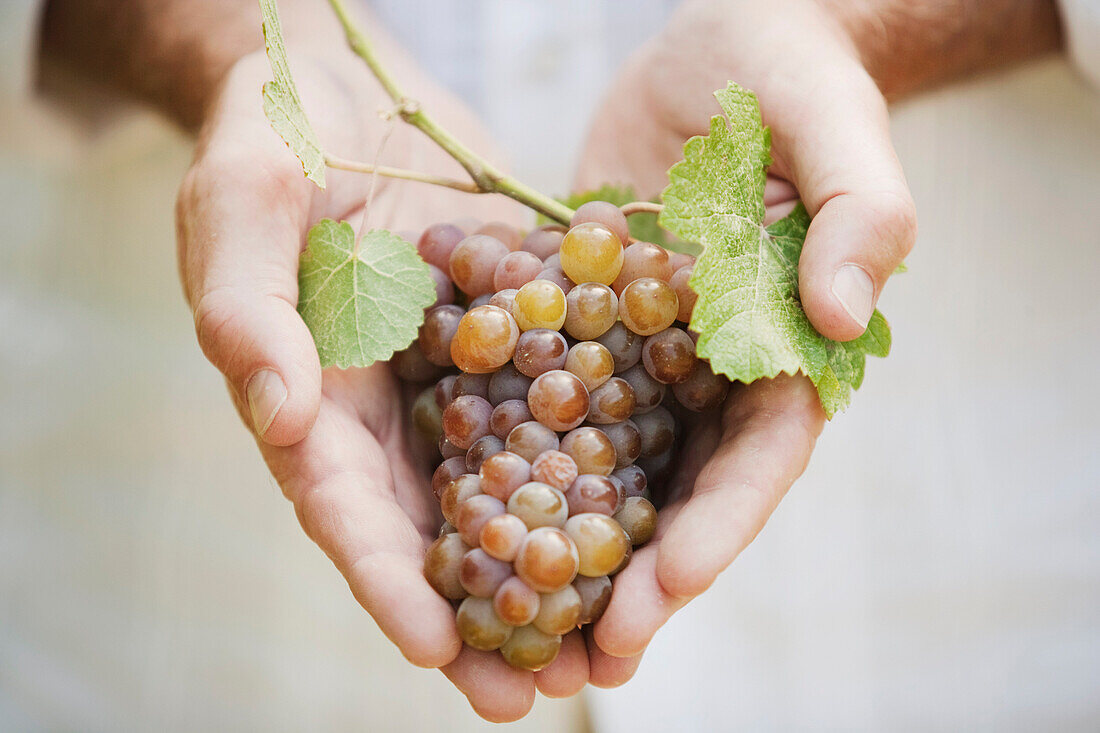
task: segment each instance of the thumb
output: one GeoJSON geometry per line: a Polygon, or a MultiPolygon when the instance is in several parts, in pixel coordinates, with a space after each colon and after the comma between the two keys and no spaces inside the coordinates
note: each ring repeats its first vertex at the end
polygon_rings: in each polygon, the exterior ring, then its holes
{"type": "Polygon", "coordinates": [[[221,164],[207,159],[196,162],[181,188],[177,206],[181,274],[193,310],[198,340],[205,355],[225,376],[243,416],[259,438],[272,445],[291,445],[305,438],[317,417],[321,395],[321,369],[311,334],[297,312],[297,272],[302,230],[288,202],[294,200],[292,179],[287,180],[290,190],[282,189],[281,175],[249,173],[250,168],[233,163],[221,164]]]}
{"type": "Polygon", "coordinates": [[[840,64],[835,70],[824,70],[816,83],[799,88],[799,97],[780,104],[772,122],[776,153],[813,217],[799,263],[800,294],[805,312],[817,330],[827,337],[845,342],[863,334],[887,280],[914,245],[916,234],[915,208],[889,135],[888,115],[885,101],[868,74],[853,63],[840,64]]]}

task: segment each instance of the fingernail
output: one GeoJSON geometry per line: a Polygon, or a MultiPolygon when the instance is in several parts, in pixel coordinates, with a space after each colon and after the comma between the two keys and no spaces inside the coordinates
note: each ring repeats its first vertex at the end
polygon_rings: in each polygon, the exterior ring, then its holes
{"type": "Polygon", "coordinates": [[[287,387],[277,373],[269,369],[263,369],[253,374],[246,387],[246,395],[254,427],[259,436],[263,437],[288,397],[287,387]]]}
{"type": "Polygon", "coordinates": [[[863,328],[867,327],[874,308],[873,300],[874,294],[873,282],[869,274],[859,265],[847,264],[838,269],[834,277],[831,290],[847,313],[863,328]]]}

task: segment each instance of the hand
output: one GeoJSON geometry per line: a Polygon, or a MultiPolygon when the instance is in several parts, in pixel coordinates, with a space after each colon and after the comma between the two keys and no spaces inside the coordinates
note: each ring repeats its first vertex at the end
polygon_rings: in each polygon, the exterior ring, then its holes
{"type": "Polygon", "coordinates": [[[843,20],[814,0],[781,0],[764,4],[748,0],[687,1],[673,16],[667,29],[630,59],[598,112],[583,155],[577,188],[584,190],[606,182],[632,182],[642,196],[655,195],[667,185],[667,169],[682,157],[682,145],[689,136],[707,133],[709,118],[719,111],[711,93],[731,79],[757,93],[765,123],[772,129],[774,160],[766,198],[775,216],[800,196],[814,218],[801,257],[799,269],[801,301],[810,320],[824,336],[847,341],[862,334],[887,279],[914,245],[916,230],[914,206],[889,136],[887,108],[881,92],[860,61],[859,52],[843,20]]]}
{"type": "MultiPolygon", "coordinates": [[[[773,135],[774,164],[765,193],[769,221],[786,214],[800,195],[815,217],[800,261],[801,294],[805,310],[819,331],[835,339],[853,339],[862,333],[885,281],[912,246],[915,234],[913,205],[889,138],[885,103],[838,20],[810,0],[786,0],[766,4],[733,0],[685,3],[673,17],[667,30],[630,59],[598,112],[584,152],[576,188],[584,190],[606,182],[632,183],[643,198],[658,193],[667,183],[667,169],[681,158],[685,138],[707,132],[710,117],[718,112],[711,93],[731,79],[755,91],[773,135]]],[[[804,469],[825,420],[815,390],[806,377],[780,377],[731,390],[722,420],[695,426],[672,483],[673,501],[660,511],[656,539],[635,554],[629,566],[616,579],[611,605],[593,630],[594,648],[615,657],[636,658],[671,614],[704,591],[757,535],[789,487],[804,469]]]]}
{"type": "MultiPolygon", "coordinates": [[[[296,311],[298,262],[308,228],[325,215],[360,225],[369,178],[330,170],[328,189],[324,193],[305,180],[298,161],[270,127],[262,112],[260,89],[270,73],[265,57],[258,55],[245,58],[232,70],[204,126],[195,162],[184,180],[178,199],[179,262],[186,294],[194,310],[197,335],[205,354],[223,372],[242,419],[255,431],[261,452],[308,535],[324,550],[345,577],[354,595],[411,663],[443,669],[481,715],[496,721],[524,716],[532,704],[536,684],[549,694],[571,694],[585,685],[589,672],[583,641],[576,635],[567,641],[557,663],[536,675],[509,667],[500,656],[461,648],[451,605],[429,586],[422,573],[423,552],[436,535],[441,521],[429,484],[429,461],[408,425],[409,405],[387,365],[322,372],[310,333],[296,311]]],[[[294,53],[295,77],[324,147],[343,156],[371,162],[387,126],[376,113],[385,106],[381,92],[357,60],[318,60],[294,53]]],[[[503,197],[471,195],[419,184],[378,179],[369,214],[369,226],[402,229],[463,217],[518,222],[524,211],[503,197]]],[[[395,122],[382,163],[459,176],[462,170],[417,131],[395,122]]],[[[448,97],[405,68],[401,72],[449,129],[479,150],[493,152],[487,134],[448,97]]]]}

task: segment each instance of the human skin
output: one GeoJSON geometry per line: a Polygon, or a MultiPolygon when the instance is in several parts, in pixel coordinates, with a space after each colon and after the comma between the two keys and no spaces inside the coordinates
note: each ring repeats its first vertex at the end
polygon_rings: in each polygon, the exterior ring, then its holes
{"type": "MultiPolygon", "coordinates": [[[[680,457],[674,501],[662,511],[656,537],[617,578],[611,607],[592,632],[569,634],[556,663],[536,674],[510,668],[496,654],[461,649],[451,606],[432,591],[421,575],[422,555],[440,523],[430,491],[428,457],[411,436],[406,401],[388,366],[322,372],[308,331],[296,312],[298,259],[308,227],[324,215],[360,223],[368,179],[332,170],[326,192],[314,188],[262,114],[259,89],[269,77],[254,0],[51,0],[43,24],[43,57],[48,74],[88,74],[157,107],[198,136],[195,159],[181,186],[177,207],[180,270],[201,348],[224,376],[235,404],[305,530],[342,572],[356,598],[413,664],[442,668],[479,714],[493,721],[515,720],[529,711],[536,689],[550,696],[572,695],[585,685],[614,686],[630,679],[652,634],[675,611],[704,590],[758,532],[807,462],[824,420],[814,389],[804,378],[783,377],[733,389],[722,418],[695,426],[689,452],[680,457]]],[[[937,65],[934,44],[906,46],[923,70],[919,80],[907,77],[905,60],[876,61],[884,37],[920,38],[929,16],[881,13],[896,3],[818,5],[810,1],[685,3],[668,28],[625,67],[597,118],[579,177],[583,185],[626,179],[648,193],[659,189],[686,136],[703,131],[713,108],[710,93],[731,78],[756,90],[775,137],[776,160],[767,200],[774,217],[799,193],[817,217],[801,264],[804,303],[817,328],[840,339],[859,335],[861,317],[836,304],[827,277],[850,259],[873,278],[872,300],[915,236],[911,203],[886,132],[886,107],[877,85],[902,92],[989,64],[989,52],[974,52],[974,44],[996,36],[988,27],[958,27],[952,64],[937,65]]],[[[280,0],[298,87],[324,147],[344,157],[372,161],[384,139],[384,164],[461,177],[461,169],[417,132],[378,117],[391,104],[358,60],[343,48],[338,29],[317,1],[280,0]]],[[[418,230],[428,223],[464,217],[522,223],[525,212],[505,199],[380,179],[368,214],[370,226],[418,230]]],[[[362,18],[394,75],[459,139],[496,161],[502,158],[476,119],[428,80],[366,15],[362,18]]],[[[963,8],[993,7],[1011,16],[1007,0],[929,3],[944,16],[963,8]]],[[[1018,51],[1021,59],[1052,45],[1041,43],[1018,51]]]]}

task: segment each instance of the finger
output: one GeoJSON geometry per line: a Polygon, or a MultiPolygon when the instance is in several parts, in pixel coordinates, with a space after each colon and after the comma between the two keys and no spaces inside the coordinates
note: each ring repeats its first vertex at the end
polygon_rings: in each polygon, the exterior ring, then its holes
{"type": "Polygon", "coordinates": [[[181,275],[193,310],[197,335],[205,355],[224,375],[258,437],[273,445],[288,445],[303,439],[314,421],[320,402],[321,370],[312,337],[296,310],[298,260],[309,202],[300,185],[301,174],[282,162],[266,167],[256,163],[267,148],[234,147],[232,153],[223,152],[227,145],[212,146],[187,175],[179,193],[177,212],[181,275]]]}
{"type": "Polygon", "coordinates": [[[600,620],[595,625],[592,634],[597,647],[610,657],[633,658],[642,653],[656,632],[673,614],[687,603],[687,599],[672,596],[658,583],[657,562],[659,544],[652,541],[635,552],[628,567],[614,578],[612,599],[600,620]]]}
{"type": "Polygon", "coordinates": [[[585,640],[589,658],[589,682],[594,686],[606,689],[621,686],[631,679],[637,671],[642,659],[642,654],[623,658],[610,656],[600,648],[590,632],[585,634],[585,640]]]}
{"type": "Polygon", "coordinates": [[[535,687],[532,673],[512,667],[496,651],[488,652],[464,647],[454,661],[442,668],[443,673],[467,698],[475,712],[484,719],[496,723],[512,722],[521,718],[529,712],[534,703],[535,687]]]}
{"type": "Polygon", "coordinates": [[[424,538],[395,500],[386,452],[352,413],[326,398],[313,430],[300,443],[287,447],[263,446],[269,467],[290,500],[306,533],[328,555],[349,584],[352,593],[385,634],[414,665],[436,668],[453,661],[461,647],[451,605],[431,588],[423,576],[424,538]]]}
{"type": "Polygon", "coordinates": [[[556,698],[565,698],[580,692],[588,682],[589,672],[589,661],[584,639],[579,630],[574,630],[563,637],[561,648],[555,660],[546,668],[534,673],[534,680],[538,690],[547,697],[556,698]]]}
{"type": "Polygon", "coordinates": [[[662,537],[656,560],[656,581],[660,588],[674,598],[689,599],[703,592],[757,535],[788,489],[806,467],[816,439],[822,429],[824,417],[817,395],[809,379],[783,376],[759,382],[745,389],[730,403],[721,444],[696,481],[694,491],[662,537]]]}
{"type": "Polygon", "coordinates": [[[769,89],[769,107],[776,157],[797,188],[813,218],[799,264],[800,295],[806,313],[817,330],[832,339],[849,340],[863,334],[885,282],[914,245],[916,234],[915,208],[889,135],[888,116],[885,102],[871,78],[852,61],[844,60],[818,70],[816,83],[798,87],[798,99],[791,99],[794,87],[769,89]]]}

